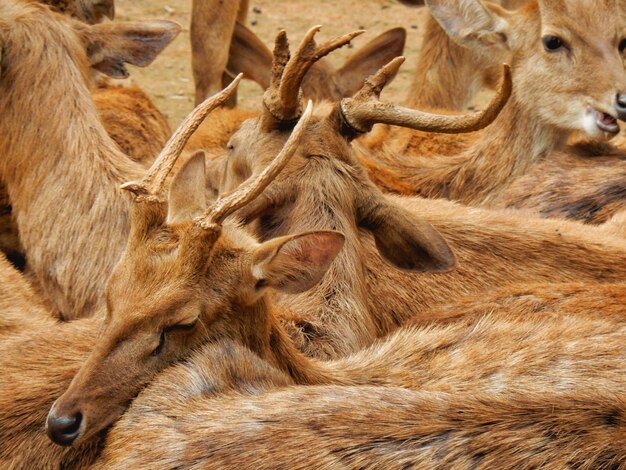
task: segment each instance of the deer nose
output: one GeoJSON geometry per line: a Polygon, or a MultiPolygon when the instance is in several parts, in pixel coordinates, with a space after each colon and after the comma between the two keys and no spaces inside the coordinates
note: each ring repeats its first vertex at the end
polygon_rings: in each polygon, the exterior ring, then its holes
{"type": "Polygon", "coordinates": [[[48,415],[46,422],[46,431],[49,438],[55,443],[62,446],[71,446],[80,434],[80,428],[82,420],[82,414],[79,412],[71,416],[57,416],[51,412],[48,415]]]}
{"type": "Polygon", "coordinates": [[[616,97],[616,99],[615,106],[620,120],[626,120],[626,93],[618,93],[616,97]]]}

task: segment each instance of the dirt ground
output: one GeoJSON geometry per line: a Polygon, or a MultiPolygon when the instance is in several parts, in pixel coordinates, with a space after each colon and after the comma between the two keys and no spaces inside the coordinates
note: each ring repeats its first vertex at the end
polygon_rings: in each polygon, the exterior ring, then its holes
{"type": "MultiPolygon", "coordinates": [[[[248,26],[270,46],[278,29],[286,29],[293,45],[298,43],[306,30],[319,23],[324,26],[318,37],[326,39],[358,29],[366,29],[367,33],[354,40],[354,49],[345,48],[332,54],[331,60],[340,65],[350,53],[377,35],[391,28],[401,26],[408,30],[406,53],[407,61],[399,75],[386,93],[385,98],[402,102],[407,94],[421,43],[423,8],[409,8],[394,0],[252,0],[248,26]]],[[[159,107],[167,116],[173,126],[177,126],[193,107],[194,88],[191,67],[189,31],[191,0],[116,0],[116,20],[169,19],[180,23],[183,27],[182,33],[151,66],[145,69],[134,68],[131,72],[132,80],[149,93],[159,107]]],[[[241,107],[258,108],[261,90],[255,83],[245,82],[240,86],[239,101],[241,107]]]]}

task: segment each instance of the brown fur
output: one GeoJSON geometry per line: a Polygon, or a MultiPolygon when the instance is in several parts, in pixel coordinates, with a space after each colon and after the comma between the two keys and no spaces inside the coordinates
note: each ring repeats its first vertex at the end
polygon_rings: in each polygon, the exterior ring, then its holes
{"type": "MultiPolygon", "coordinates": [[[[295,387],[258,396],[234,394],[209,400],[200,390],[188,393],[188,382],[182,382],[167,395],[147,392],[140,397],[108,436],[107,445],[95,468],[111,469],[147,465],[175,468],[232,468],[244,466],[251,468],[324,468],[343,469],[470,468],[481,469],[504,468],[617,468],[626,465],[625,419],[626,401],[620,391],[584,391],[575,395],[551,392],[493,394],[477,393],[454,394],[411,391],[384,387],[295,387]]],[[[198,377],[190,373],[184,379],[197,381],[198,377]]]]}
{"type": "Polygon", "coordinates": [[[50,5],[55,11],[72,16],[85,22],[93,24],[102,21],[105,16],[112,20],[115,13],[114,0],[37,0],[42,3],[50,5]]]}
{"type": "Polygon", "coordinates": [[[169,138],[172,132],[167,120],[142,89],[136,86],[112,86],[104,82],[100,82],[93,95],[93,99],[104,127],[109,135],[126,155],[147,168],[154,160],[169,138]]]}
{"type": "Polygon", "coordinates": [[[92,52],[90,59],[98,62],[99,68],[124,75],[124,61],[145,65],[177,34],[177,26],[171,23],[128,24],[87,26],[56,16],[40,6],[11,0],[0,5],[0,40],[3,44],[3,66],[0,75],[0,111],[4,117],[0,131],[4,137],[0,144],[0,152],[3,156],[0,176],[6,183],[20,235],[31,268],[42,292],[64,319],[93,314],[102,304],[104,283],[123,248],[128,231],[128,198],[119,194],[119,184],[140,175],[141,168],[120,151],[102,126],[88,88],[90,70],[85,46],[92,52]],[[57,76],[53,87],[42,77],[57,76]],[[133,43],[133,34],[140,44],[133,43]]]}
{"type": "MultiPolygon", "coordinates": [[[[412,187],[411,193],[431,197],[445,197],[475,205],[492,205],[516,179],[530,172],[536,164],[545,160],[573,134],[581,131],[592,137],[607,136],[596,127],[587,111],[588,106],[617,114],[612,105],[616,94],[626,90],[626,76],[615,39],[622,36],[622,23],[616,2],[588,5],[586,0],[572,0],[564,3],[561,11],[549,2],[531,2],[513,14],[490,5],[488,15],[474,17],[485,18],[495,14],[509,24],[494,32],[494,26],[473,30],[456,23],[444,8],[448,0],[430,2],[443,23],[449,22],[449,32],[457,41],[472,47],[490,62],[511,61],[513,68],[514,93],[506,107],[493,124],[482,132],[460,142],[442,137],[424,142],[425,134],[403,131],[379,131],[365,141],[373,151],[364,150],[362,157],[375,178],[384,179],[374,170],[377,166],[385,168],[387,174],[399,180],[386,184],[412,187]],[[544,51],[540,38],[548,30],[567,36],[572,56],[562,51],[550,53],[544,51]],[[392,143],[393,151],[381,151],[381,138],[392,143]],[[569,22],[572,17],[585,18],[580,25],[569,22]],[[464,36],[461,31],[474,31],[464,36]]],[[[551,191],[534,191],[540,210],[577,212],[576,208],[602,190],[598,185],[587,184],[573,190],[564,185],[551,191]]],[[[584,160],[572,161],[558,170],[563,173],[586,166],[584,160]]],[[[462,7],[470,11],[478,10],[478,1],[464,0],[462,7]]],[[[616,187],[620,185],[619,177],[607,172],[605,177],[616,187]]],[[[425,60],[446,65],[446,60],[438,61],[427,48],[425,60]]],[[[436,50],[447,50],[436,42],[433,46],[436,50]]],[[[466,70],[463,66],[456,73],[464,76],[466,70]]],[[[428,70],[426,63],[420,70],[425,75],[428,70]]],[[[557,171],[558,157],[555,162],[549,163],[557,171]]],[[[608,206],[607,213],[616,208],[608,206]]],[[[451,54],[459,49],[452,47],[451,54]]],[[[538,167],[535,174],[542,174],[538,167]]]]}
{"type": "MultiPolygon", "coordinates": [[[[311,125],[300,151],[261,197],[239,215],[247,222],[252,222],[261,240],[313,230],[338,230],[346,236],[345,246],[322,283],[306,293],[281,299],[281,307],[300,315],[287,315],[287,326],[307,353],[323,357],[334,357],[358,350],[380,335],[385,335],[414,315],[427,316],[429,309],[455,300],[465,293],[486,291],[502,285],[526,282],[624,279],[625,272],[613,256],[624,257],[624,246],[618,239],[610,240],[604,232],[590,230],[579,224],[518,217],[507,212],[471,209],[447,201],[412,198],[385,198],[369,181],[344,138],[340,134],[333,112],[328,106],[319,106],[315,123],[311,125]],[[419,274],[399,270],[388,262],[373,243],[372,235],[380,238],[388,237],[392,252],[403,253],[405,261],[421,251],[419,236],[421,230],[427,230],[431,223],[451,247],[458,261],[456,270],[442,274],[419,274]],[[369,207],[378,212],[374,217],[363,214],[369,207]]],[[[248,121],[232,139],[222,191],[232,190],[252,175],[260,173],[280,148],[289,132],[264,131],[258,121],[248,121]]],[[[403,268],[428,271],[429,267],[409,266],[403,268]]],[[[439,241],[435,232],[426,236],[439,241]]]]}
{"type": "Polygon", "coordinates": [[[483,295],[435,314],[447,320],[440,326],[410,326],[358,353],[341,360],[326,363],[309,359],[298,351],[281,326],[266,292],[267,287],[289,292],[311,272],[315,251],[325,252],[333,239],[320,238],[322,232],[274,240],[258,245],[236,226],[225,225],[218,235],[200,232],[189,223],[164,224],[164,211],[158,204],[141,202],[135,210],[132,235],[126,252],[111,278],[108,288],[109,309],[101,339],[66,391],[52,407],[51,416],[70,416],[80,412],[84,422],[77,444],[83,443],[119,417],[126,402],[169,365],[185,358],[201,343],[230,339],[242,344],[301,384],[378,384],[459,392],[481,390],[567,390],[574,392],[590,382],[611,390],[623,387],[624,358],[619,354],[626,330],[625,285],[581,284],[548,287],[532,286],[512,288],[488,299],[483,295]],[[293,242],[299,243],[298,250],[283,252],[293,242]],[[311,236],[316,241],[309,245],[300,243],[311,236]]]}
{"type": "Polygon", "coordinates": [[[25,277],[10,264],[4,256],[0,254],[0,338],[8,338],[17,334],[54,325],[56,322],[51,315],[40,302],[34,290],[25,277]]]}

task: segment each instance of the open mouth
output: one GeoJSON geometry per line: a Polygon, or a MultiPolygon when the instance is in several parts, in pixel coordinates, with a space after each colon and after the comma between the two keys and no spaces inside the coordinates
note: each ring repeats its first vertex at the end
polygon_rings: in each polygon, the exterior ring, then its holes
{"type": "Polygon", "coordinates": [[[592,111],[597,127],[602,131],[610,134],[613,136],[619,133],[620,129],[616,118],[611,115],[598,110],[592,107],[592,111]]]}

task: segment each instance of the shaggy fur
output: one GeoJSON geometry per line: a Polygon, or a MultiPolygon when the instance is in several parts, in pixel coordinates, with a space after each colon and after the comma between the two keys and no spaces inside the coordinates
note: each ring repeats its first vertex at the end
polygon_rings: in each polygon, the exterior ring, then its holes
{"type": "Polygon", "coordinates": [[[102,305],[104,284],[124,246],[128,231],[128,197],[119,193],[119,184],[138,178],[142,169],[119,150],[102,125],[89,91],[90,69],[85,50],[93,33],[95,42],[89,50],[99,55],[100,63],[109,65],[119,72],[125,61],[144,62],[155,55],[177,34],[177,27],[170,23],[149,23],[133,32],[142,44],[130,54],[123,49],[119,58],[106,57],[114,52],[111,47],[128,47],[124,35],[129,25],[80,26],[61,16],[53,17],[49,10],[36,4],[11,0],[0,4],[0,41],[3,45],[2,69],[0,73],[0,111],[2,115],[0,151],[4,158],[0,164],[0,177],[5,181],[28,262],[41,291],[63,318],[73,318],[92,314],[102,305]],[[57,77],[52,88],[47,78],[51,76],[57,77]]]}

